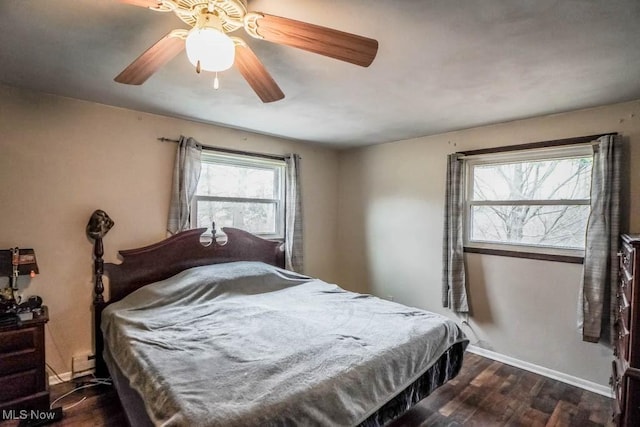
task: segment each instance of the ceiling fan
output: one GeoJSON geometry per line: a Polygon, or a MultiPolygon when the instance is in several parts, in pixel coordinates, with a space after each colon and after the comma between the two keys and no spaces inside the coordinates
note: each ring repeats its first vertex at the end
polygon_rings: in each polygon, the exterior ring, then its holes
{"type": "MultiPolygon", "coordinates": [[[[283,92],[250,47],[242,39],[226,35],[242,27],[252,37],[301,49],[365,67],[369,66],[377,55],[378,44],[376,40],[320,26],[259,12],[247,12],[246,0],[118,0],[123,3],[144,7],[160,12],[173,12],[185,23],[191,26],[191,30],[179,29],[171,31],[137,58],[115,78],[116,82],[135,85],[142,84],[161,67],[172,59],[186,47],[188,57],[198,73],[202,71],[216,72],[225,70],[234,65],[264,103],[268,103],[284,98],[283,92]]],[[[217,75],[213,87],[218,87],[217,75]]]]}

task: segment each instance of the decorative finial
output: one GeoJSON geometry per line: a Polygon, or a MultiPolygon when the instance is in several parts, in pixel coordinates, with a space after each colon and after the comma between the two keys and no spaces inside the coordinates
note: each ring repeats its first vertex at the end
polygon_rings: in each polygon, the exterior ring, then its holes
{"type": "Polygon", "coordinates": [[[108,215],[105,211],[101,210],[96,210],[91,216],[86,228],[86,232],[88,236],[94,239],[103,238],[107,233],[113,226],[114,222],[108,215]]]}

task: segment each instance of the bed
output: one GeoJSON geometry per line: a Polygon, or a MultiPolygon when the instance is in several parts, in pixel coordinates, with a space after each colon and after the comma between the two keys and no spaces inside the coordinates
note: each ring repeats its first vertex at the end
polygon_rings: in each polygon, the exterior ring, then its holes
{"type": "Polygon", "coordinates": [[[356,294],[320,280],[285,270],[282,243],[262,239],[240,229],[225,228],[226,244],[201,244],[202,229],[185,231],[149,247],[120,251],[121,264],[103,263],[102,239],[95,240],[94,326],[97,376],[111,376],[131,426],[167,425],[226,426],[313,426],[383,426],[459,373],[468,340],[454,322],[442,316],[362,294],[356,294]],[[104,299],[103,272],[109,277],[109,300],[104,299]]]}

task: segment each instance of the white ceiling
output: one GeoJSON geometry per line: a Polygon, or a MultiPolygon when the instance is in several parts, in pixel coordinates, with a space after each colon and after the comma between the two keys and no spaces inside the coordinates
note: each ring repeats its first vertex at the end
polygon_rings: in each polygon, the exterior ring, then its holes
{"type": "Polygon", "coordinates": [[[363,68],[296,49],[255,40],[239,32],[265,64],[286,95],[284,100],[264,105],[234,68],[221,74],[221,88],[215,92],[211,87],[211,76],[198,76],[182,53],[141,86],[118,85],[112,79],[147,48],[173,28],[188,28],[174,14],[157,12],[108,0],[1,0],[0,5],[0,82],[50,93],[149,112],[249,130],[266,134],[345,147],[387,142],[499,122],[620,102],[640,98],[640,0],[400,0],[390,1],[344,0],[249,0],[249,9],[309,22],[377,39],[381,47],[371,67],[363,68]]]}

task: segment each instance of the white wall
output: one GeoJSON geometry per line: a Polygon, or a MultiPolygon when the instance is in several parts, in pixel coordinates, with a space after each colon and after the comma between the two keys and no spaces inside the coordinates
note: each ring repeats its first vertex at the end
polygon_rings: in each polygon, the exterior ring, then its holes
{"type": "Polygon", "coordinates": [[[302,177],[305,244],[304,248],[307,273],[331,281],[335,280],[335,255],[337,224],[337,152],[326,148],[245,132],[22,90],[0,85],[0,249],[16,246],[34,247],[41,273],[29,282],[21,279],[26,295],[40,294],[48,306],[51,318],[46,331],[47,361],[58,371],[69,372],[72,355],[91,351],[92,243],[85,235],[85,226],[92,212],[99,208],[105,210],[116,223],[104,240],[106,262],[117,262],[117,250],[143,246],[164,239],[176,145],[157,141],[160,136],[176,138],[181,134],[192,136],[203,144],[265,153],[282,154],[295,151],[302,156],[302,177]]]}
{"type": "MultiPolygon", "coordinates": [[[[442,227],[443,223],[446,155],[453,152],[604,133],[618,131],[630,142],[630,160],[635,169],[631,173],[631,194],[624,195],[631,207],[631,230],[640,232],[640,101],[508,123],[350,150],[340,155],[340,187],[338,205],[340,216],[338,239],[339,257],[339,284],[385,297],[391,296],[399,302],[455,317],[441,306],[442,227]]],[[[473,254],[466,254],[472,312],[471,329],[464,327],[473,343],[495,352],[603,385],[607,384],[610,373],[611,351],[602,345],[583,343],[576,329],[576,314],[581,265],[473,254]]]]}

